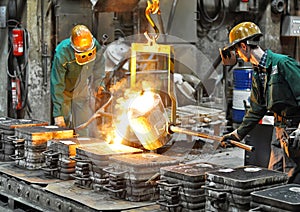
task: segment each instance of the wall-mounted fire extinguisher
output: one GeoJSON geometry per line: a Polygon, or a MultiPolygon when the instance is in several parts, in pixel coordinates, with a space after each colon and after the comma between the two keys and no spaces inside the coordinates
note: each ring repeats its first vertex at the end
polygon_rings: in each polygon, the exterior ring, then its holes
{"type": "MultiPolygon", "coordinates": [[[[9,27],[8,34],[9,44],[8,48],[9,50],[9,54],[7,64],[7,72],[9,83],[8,81],[7,85],[8,93],[7,91],[8,100],[8,117],[19,118],[24,118],[26,111],[29,117],[31,112],[31,111],[27,96],[28,94],[28,64],[29,42],[28,31],[20,25],[20,22],[12,17],[9,22],[9,27]]],[[[9,2],[14,2],[13,0],[9,2]]]]}
{"type": "Polygon", "coordinates": [[[13,54],[15,56],[22,56],[24,53],[24,30],[20,28],[15,28],[13,29],[12,30],[12,38],[13,54]]]}

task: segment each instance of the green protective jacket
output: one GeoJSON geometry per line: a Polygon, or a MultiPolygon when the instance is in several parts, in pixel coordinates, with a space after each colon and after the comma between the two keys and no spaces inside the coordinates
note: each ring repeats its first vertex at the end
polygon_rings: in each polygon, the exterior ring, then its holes
{"type": "MultiPolygon", "coordinates": [[[[300,66],[298,62],[289,56],[280,54],[273,53],[271,50],[267,50],[266,69],[266,84],[263,86],[259,77],[260,67],[255,67],[252,78],[252,87],[250,97],[250,107],[246,113],[240,126],[238,127],[237,132],[241,139],[245,137],[263,117],[268,111],[270,111],[284,117],[300,116],[300,66]]],[[[275,121],[274,126],[279,126],[283,123],[276,123],[275,121]]]]}
{"type": "MultiPolygon", "coordinates": [[[[95,40],[96,49],[97,53],[95,60],[85,65],[80,65],[76,62],[73,48],[71,46],[71,42],[69,38],[67,38],[59,43],[56,48],[55,51],[50,78],[50,89],[53,106],[53,117],[66,116],[65,111],[66,103],[65,105],[66,99],[70,100],[73,98],[75,89],[81,90],[77,88],[79,81],[87,82],[87,79],[93,79],[93,85],[95,89],[99,86],[103,86],[102,82],[105,75],[104,60],[103,54],[103,50],[101,46],[97,40],[95,40]],[[86,79],[82,79],[84,75],[86,79]]],[[[83,99],[85,95],[89,94],[83,91],[81,95],[83,99]]]]}

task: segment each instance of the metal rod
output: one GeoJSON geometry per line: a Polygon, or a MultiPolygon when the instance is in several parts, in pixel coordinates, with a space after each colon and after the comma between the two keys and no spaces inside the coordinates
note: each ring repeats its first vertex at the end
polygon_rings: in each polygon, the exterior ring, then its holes
{"type": "Polygon", "coordinates": [[[177,0],[173,0],[173,2],[169,16],[167,25],[166,34],[169,34],[170,32],[174,17],[176,8],[177,6],[178,1],[177,0]]]}
{"type": "MultiPolygon", "coordinates": [[[[222,141],[222,137],[218,136],[211,135],[187,129],[171,125],[169,127],[169,131],[171,131],[173,133],[187,134],[188,135],[195,136],[212,140],[217,141],[221,143],[222,141]]],[[[228,140],[229,143],[235,146],[251,152],[254,151],[254,147],[243,143],[232,140],[228,140]]]]}
{"type": "Polygon", "coordinates": [[[212,65],[206,73],[203,78],[203,80],[207,80],[212,74],[222,61],[222,59],[220,55],[218,55],[217,58],[216,57],[212,65]]]}
{"type": "Polygon", "coordinates": [[[113,97],[111,93],[109,93],[110,95],[110,97],[107,102],[94,113],[87,121],[80,125],[75,127],[75,130],[80,130],[86,128],[91,122],[97,118],[101,117],[102,116],[113,117],[113,114],[109,113],[108,113],[104,111],[107,106],[112,102],[113,97]]]}

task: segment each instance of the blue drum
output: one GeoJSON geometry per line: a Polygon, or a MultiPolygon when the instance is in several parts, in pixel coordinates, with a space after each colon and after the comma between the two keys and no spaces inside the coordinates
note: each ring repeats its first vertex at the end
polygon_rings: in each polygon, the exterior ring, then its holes
{"type": "Polygon", "coordinates": [[[249,106],[250,104],[250,97],[252,81],[252,77],[253,69],[252,69],[248,67],[240,67],[233,70],[233,97],[232,114],[232,118],[233,122],[237,123],[241,123],[245,114],[245,106],[244,101],[246,101],[246,105],[249,106]]]}

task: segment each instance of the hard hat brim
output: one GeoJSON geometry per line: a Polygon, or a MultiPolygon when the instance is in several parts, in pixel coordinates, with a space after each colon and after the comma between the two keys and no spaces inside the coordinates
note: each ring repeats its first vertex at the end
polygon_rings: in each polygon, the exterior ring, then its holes
{"type": "Polygon", "coordinates": [[[260,33],[259,33],[246,37],[245,38],[236,40],[231,43],[230,43],[222,48],[224,49],[222,50],[230,50],[230,51],[234,49],[236,44],[237,44],[244,41],[250,40],[256,37],[260,37],[264,34],[260,33]]]}

